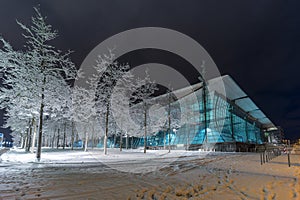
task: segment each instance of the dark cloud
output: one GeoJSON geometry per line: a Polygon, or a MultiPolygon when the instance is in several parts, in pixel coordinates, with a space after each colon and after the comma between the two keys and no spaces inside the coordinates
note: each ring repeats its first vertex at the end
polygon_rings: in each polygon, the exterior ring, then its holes
{"type": "Polygon", "coordinates": [[[220,1],[215,0],[207,1],[181,1],[177,0],[157,1],[124,0],[105,1],[91,0],[87,1],[81,0],[71,1],[49,0],[39,1],[29,0],[25,1],[9,0],[2,0],[0,10],[0,34],[9,40],[16,48],[20,48],[23,43],[19,27],[15,22],[15,18],[25,23],[29,23],[33,11],[32,7],[39,3],[43,14],[48,15],[48,22],[52,24],[54,28],[59,30],[60,37],[55,41],[56,46],[64,50],[71,49],[75,51],[72,57],[75,63],[79,66],[89,51],[106,38],[125,30],[138,27],[149,26],[165,27],[179,31],[197,40],[209,53],[219,68],[222,74],[230,74],[256,103],[270,118],[275,123],[283,126],[288,137],[294,138],[299,137],[300,129],[298,116],[300,116],[299,106],[300,98],[298,94],[300,87],[299,75],[300,53],[300,22],[299,5],[297,1],[250,0],[242,1],[238,0],[220,1]]]}

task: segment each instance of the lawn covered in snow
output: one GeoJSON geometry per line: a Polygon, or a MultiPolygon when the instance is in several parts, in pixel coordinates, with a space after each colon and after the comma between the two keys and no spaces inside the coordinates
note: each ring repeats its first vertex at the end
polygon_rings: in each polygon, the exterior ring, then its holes
{"type": "Polygon", "coordinates": [[[43,149],[42,159],[39,163],[35,161],[35,155],[19,149],[13,149],[1,156],[0,170],[1,174],[0,199],[173,199],[291,199],[298,200],[300,196],[299,180],[300,174],[300,156],[295,154],[291,155],[292,166],[288,168],[286,155],[275,158],[270,162],[261,166],[259,154],[253,153],[233,153],[207,152],[174,150],[170,153],[166,150],[150,150],[145,154],[140,150],[130,150],[108,149],[108,155],[104,155],[102,150],[97,149],[84,152],[80,150],[61,150],[43,149]]]}

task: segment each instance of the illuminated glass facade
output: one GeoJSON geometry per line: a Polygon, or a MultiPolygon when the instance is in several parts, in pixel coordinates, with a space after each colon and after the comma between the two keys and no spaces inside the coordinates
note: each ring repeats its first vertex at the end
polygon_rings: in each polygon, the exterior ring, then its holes
{"type": "MultiPolygon", "coordinates": [[[[181,116],[187,116],[187,121],[175,129],[171,126],[171,130],[162,130],[147,138],[147,146],[150,148],[161,148],[169,145],[169,134],[170,136],[170,145],[174,148],[196,149],[205,148],[228,151],[238,151],[245,147],[244,151],[248,151],[250,148],[265,142],[264,131],[265,124],[262,124],[263,120],[266,121],[265,116],[257,116],[261,118],[256,118],[251,115],[251,112],[256,113],[258,111],[257,107],[246,111],[241,107],[236,104],[234,100],[219,94],[218,91],[203,91],[203,86],[189,94],[179,99],[171,104],[171,109],[177,109],[180,107],[181,116]]],[[[144,139],[140,138],[135,143],[136,146],[144,146],[144,139]]],[[[231,84],[235,84],[229,76],[231,84]]],[[[225,88],[228,90],[233,88],[225,88]]],[[[228,87],[231,85],[224,85],[228,87]]],[[[249,101],[249,98],[245,99],[249,101]]],[[[241,105],[242,101],[239,101],[241,105]]]]}
{"type": "MultiPolygon", "coordinates": [[[[177,119],[180,124],[170,126],[170,128],[165,128],[155,133],[148,133],[147,140],[147,147],[150,149],[161,149],[169,146],[173,149],[188,149],[192,150],[203,149],[214,149],[218,151],[249,151],[254,150],[256,146],[266,142],[265,134],[265,130],[271,126],[275,126],[270,121],[232,79],[230,76],[224,76],[218,79],[208,82],[208,86],[217,81],[223,81],[226,93],[226,97],[217,90],[208,89],[201,84],[196,84],[199,86],[193,88],[192,92],[184,94],[175,100],[170,104],[171,116],[171,121],[177,119]]],[[[134,148],[143,147],[145,142],[143,137],[130,137],[127,142],[127,148],[134,148]]],[[[156,102],[164,102],[167,114],[168,106],[166,94],[155,98],[156,102]]],[[[123,146],[125,147],[126,140],[123,137],[123,146]]],[[[117,138],[117,147],[120,139],[117,138]]]]}
{"type": "MultiPolygon", "coordinates": [[[[196,94],[198,98],[198,104],[189,104],[189,95],[180,101],[186,101],[181,108],[181,112],[190,116],[188,122],[184,124],[176,130],[171,129],[170,138],[170,144],[174,147],[188,147],[196,146],[200,147],[204,144],[210,144],[215,145],[219,143],[238,143],[236,142],[251,144],[262,144],[263,140],[262,133],[258,123],[252,121],[246,117],[235,113],[235,108],[227,101],[216,94],[212,95],[208,98],[206,112],[207,117],[206,126],[206,132],[205,129],[205,115],[203,101],[200,100],[202,95],[202,90],[197,90],[196,94]]],[[[160,131],[154,135],[148,137],[147,146],[152,147],[162,147],[165,145],[169,145],[169,130],[164,131],[160,131]]],[[[140,146],[144,146],[144,139],[140,138],[139,142],[134,144],[140,146]]]]}

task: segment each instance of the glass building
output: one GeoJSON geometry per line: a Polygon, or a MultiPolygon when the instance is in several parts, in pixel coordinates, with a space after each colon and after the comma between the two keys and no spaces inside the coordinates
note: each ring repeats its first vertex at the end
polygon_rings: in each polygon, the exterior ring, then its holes
{"type": "MultiPolygon", "coordinates": [[[[258,146],[263,144],[269,142],[270,130],[274,130],[275,126],[270,120],[256,105],[250,98],[237,84],[229,75],[219,77],[184,88],[153,98],[151,103],[161,105],[164,109],[165,123],[158,129],[147,131],[146,142],[143,135],[143,130],[141,129],[139,134],[134,134],[128,133],[128,137],[122,137],[122,147],[133,148],[144,147],[145,141],[148,149],[162,149],[167,148],[176,149],[197,150],[201,149],[205,150],[226,151],[255,151],[258,146]],[[140,135],[136,137],[130,135],[140,135]]],[[[108,137],[108,147],[120,147],[120,136],[114,135],[108,137]]],[[[98,147],[103,147],[103,141],[100,141],[98,147]]],[[[138,104],[133,107],[141,106],[138,104]]]]}
{"type": "MultiPolygon", "coordinates": [[[[173,149],[187,149],[191,150],[206,149],[221,151],[255,151],[256,147],[261,144],[267,142],[266,131],[275,126],[236,83],[230,76],[226,75],[208,81],[203,84],[202,82],[189,87],[178,90],[172,92],[173,97],[176,96],[172,101],[168,103],[168,94],[163,95],[155,98],[156,103],[164,104],[167,113],[170,108],[170,127],[167,121],[165,127],[147,137],[147,147],[151,149],[158,149],[165,148],[169,146],[173,149]],[[179,121],[179,123],[172,123],[172,120],[179,121]]],[[[135,148],[140,146],[144,146],[144,137],[139,138],[134,138],[129,142],[135,148]]]]}

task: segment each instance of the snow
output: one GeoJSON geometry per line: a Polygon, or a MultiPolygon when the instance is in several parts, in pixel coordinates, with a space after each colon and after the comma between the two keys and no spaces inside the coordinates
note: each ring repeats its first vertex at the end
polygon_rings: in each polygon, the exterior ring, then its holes
{"type": "Polygon", "coordinates": [[[300,175],[300,155],[296,154],[291,155],[292,166],[288,168],[287,161],[287,156],[283,155],[275,158],[270,162],[263,165],[260,164],[260,155],[255,153],[242,153],[208,152],[174,150],[169,153],[165,150],[148,150],[145,155],[142,149],[129,150],[108,149],[108,154],[104,155],[101,149],[89,150],[85,152],[78,150],[61,150],[43,149],[42,158],[40,163],[35,162],[35,155],[19,149],[13,149],[1,156],[2,160],[0,164],[1,181],[0,190],[0,199],[173,199],[291,199],[296,200],[300,199],[299,179],[300,175]]]}
{"type": "MultiPolygon", "coordinates": [[[[175,161],[179,158],[182,160],[188,160],[198,158],[203,158],[209,154],[214,153],[212,152],[203,152],[179,150],[174,150],[169,153],[168,154],[168,150],[147,150],[147,154],[143,153],[143,149],[123,149],[121,152],[118,148],[114,149],[109,149],[108,154],[104,155],[103,153],[103,149],[90,150],[86,152],[79,150],[72,151],[70,150],[59,150],[48,148],[44,148],[44,153],[43,151],[41,162],[36,162],[35,154],[27,153],[22,149],[14,148],[9,152],[3,155],[2,156],[2,163],[19,164],[26,164],[39,163],[40,165],[55,164],[68,164],[97,163],[101,163],[106,165],[111,168],[115,169],[119,171],[134,173],[146,173],[157,170],[166,166],[175,161]],[[131,165],[126,165],[127,163],[131,163],[131,165]],[[122,163],[126,163],[123,166],[122,163]]],[[[227,152],[222,154],[228,154],[227,152]]],[[[221,155],[220,153],[217,154],[221,155]]]]}

